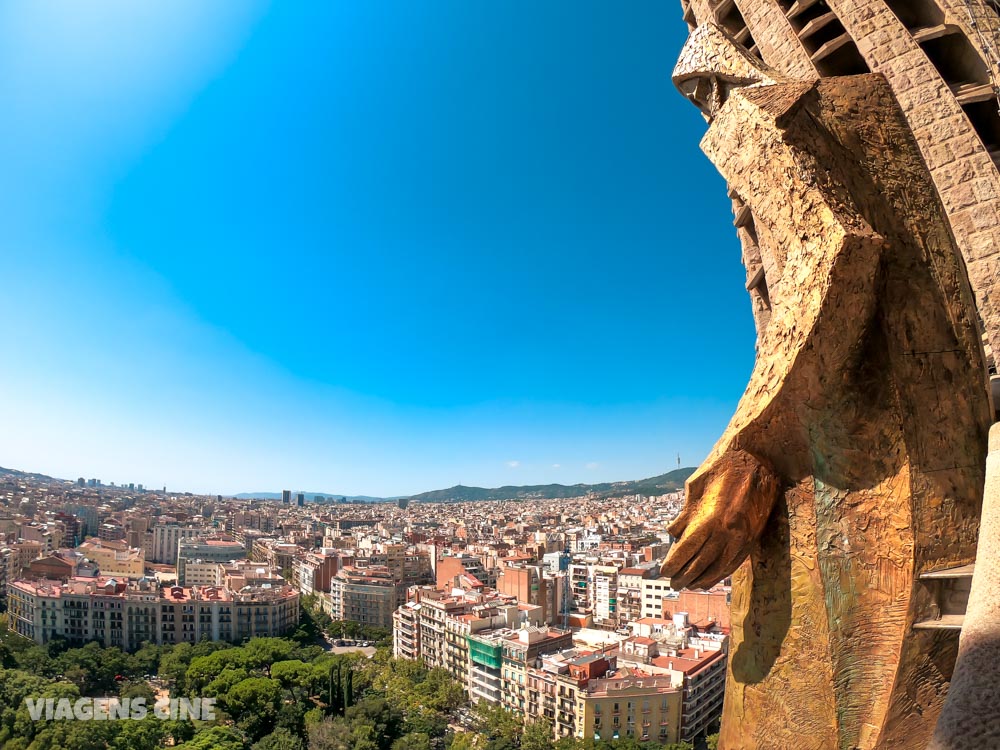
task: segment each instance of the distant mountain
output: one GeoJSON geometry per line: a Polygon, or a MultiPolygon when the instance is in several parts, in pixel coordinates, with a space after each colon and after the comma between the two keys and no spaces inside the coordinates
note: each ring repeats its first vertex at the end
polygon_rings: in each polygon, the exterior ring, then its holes
{"type": "Polygon", "coordinates": [[[616,497],[635,494],[658,495],[683,489],[686,479],[694,472],[696,467],[685,467],[661,475],[645,479],[608,483],[563,485],[557,484],[526,486],[507,486],[491,489],[461,486],[427,492],[411,496],[411,501],[430,502],[456,502],[494,500],[540,499],[555,499],[577,497],[590,494],[606,497],[616,497]]]}
{"type": "MultiPolygon", "coordinates": [[[[478,487],[457,486],[410,496],[377,497],[369,496],[348,496],[338,493],[316,492],[304,492],[307,503],[368,503],[391,502],[408,497],[413,501],[434,502],[460,502],[490,500],[555,499],[577,497],[590,494],[605,497],[615,497],[634,494],[655,495],[683,489],[686,479],[694,472],[696,467],[686,467],[646,479],[608,483],[563,485],[557,484],[522,486],[507,486],[489,489],[478,487]]],[[[8,474],[38,481],[65,481],[41,474],[0,467],[0,475],[8,474]]],[[[231,496],[240,499],[281,500],[281,492],[248,492],[231,496]]],[[[292,491],[293,503],[299,491],[292,491]]]]}
{"type": "Polygon", "coordinates": [[[35,480],[36,481],[68,481],[51,477],[47,475],[0,467],[0,475],[9,474],[18,477],[35,480]]]}

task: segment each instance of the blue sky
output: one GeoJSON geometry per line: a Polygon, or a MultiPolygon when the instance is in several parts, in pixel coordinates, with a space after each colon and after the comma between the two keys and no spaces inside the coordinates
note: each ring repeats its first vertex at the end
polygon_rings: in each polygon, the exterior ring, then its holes
{"type": "Polygon", "coordinates": [[[696,147],[706,124],[670,85],[669,74],[686,34],[678,3],[648,0],[619,4],[594,1],[474,3],[457,0],[345,3],[23,2],[0,3],[0,240],[2,244],[0,466],[213,493],[294,488],[358,494],[403,494],[452,485],[600,481],[642,477],[700,462],[726,424],[753,364],[753,328],[724,184],[696,147]]]}

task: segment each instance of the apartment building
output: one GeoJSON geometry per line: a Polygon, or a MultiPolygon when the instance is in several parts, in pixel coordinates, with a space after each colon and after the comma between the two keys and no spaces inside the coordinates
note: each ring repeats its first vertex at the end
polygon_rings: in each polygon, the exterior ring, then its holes
{"type": "Polygon", "coordinates": [[[592,592],[590,570],[588,564],[572,562],[567,567],[570,578],[570,583],[573,611],[589,613],[592,611],[592,592]]]}
{"type": "Polygon", "coordinates": [[[253,540],[252,545],[249,549],[249,558],[254,561],[263,563],[272,568],[290,573],[294,573],[296,561],[305,550],[296,544],[282,541],[274,538],[261,537],[253,540]]]}
{"type": "Polygon", "coordinates": [[[681,739],[683,732],[682,716],[683,712],[682,693],[668,676],[656,676],[636,669],[620,669],[603,677],[582,682],[575,691],[576,708],[574,726],[574,737],[613,740],[625,738],[646,742],[673,743],[681,739]]]}
{"type": "Polygon", "coordinates": [[[528,709],[529,693],[527,682],[528,670],[536,666],[541,656],[573,648],[573,639],[571,631],[557,628],[532,626],[523,626],[513,633],[508,632],[501,638],[502,674],[502,683],[503,687],[501,703],[506,708],[523,713],[528,709]]]}
{"type": "Polygon", "coordinates": [[[353,565],[354,561],[353,556],[343,556],[341,551],[330,548],[323,548],[316,551],[306,553],[296,561],[296,577],[299,589],[303,595],[310,595],[330,592],[332,578],[336,575],[342,565],[353,565]]]}
{"type": "Polygon", "coordinates": [[[75,550],[95,564],[102,575],[118,578],[135,579],[143,578],[145,572],[145,556],[142,549],[131,548],[123,542],[109,541],[103,541],[91,538],[79,545],[75,550]]]}
{"type": "Polygon", "coordinates": [[[420,613],[421,607],[418,602],[408,602],[393,613],[393,654],[397,657],[416,661],[421,659],[421,647],[420,632],[421,622],[420,613]]]}
{"type": "Polygon", "coordinates": [[[423,661],[427,666],[445,668],[457,680],[466,682],[469,657],[469,636],[490,629],[515,627],[519,622],[542,624],[540,608],[520,604],[512,598],[476,589],[460,592],[454,590],[444,591],[431,586],[410,588],[411,600],[396,610],[393,617],[394,652],[396,656],[423,661]]]}
{"type": "Polygon", "coordinates": [[[607,566],[596,566],[593,570],[593,617],[596,624],[610,624],[615,625],[619,622],[618,609],[618,599],[617,588],[618,568],[607,566]]]}
{"type": "Polygon", "coordinates": [[[21,577],[24,572],[28,570],[30,563],[44,554],[44,546],[41,542],[33,540],[20,540],[8,544],[8,579],[12,580],[21,577]]]}
{"type": "Polygon", "coordinates": [[[523,713],[531,719],[547,718],[553,726],[554,738],[571,737],[582,739],[609,740],[629,737],[641,742],[651,741],[666,743],[678,741],[682,731],[683,689],[674,684],[670,675],[656,675],[637,669],[619,667],[615,651],[590,651],[574,648],[542,656],[537,665],[526,672],[527,702],[523,713]]]}
{"type": "Polygon", "coordinates": [[[193,586],[215,586],[222,585],[223,579],[223,566],[219,562],[211,561],[194,560],[186,562],[185,569],[185,582],[176,581],[180,585],[193,586]]]}
{"type": "Polygon", "coordinates": [[[233,561],[245,558],[245,550],[242,544],[232,539],[220,538],[202,538],[198,539],[182,539],[178,543],[176,568],[177,572],[177,583],[182,586],[189,585],[187,574],[187,565],[192,562],[207,563],[220,563],[233,561]]]}
{"type": "Polygon", "coordinates": [[[501,704],[503,695],[503,662],[502,655],[504,634],[512,631],[491,631],[469,635],[469,658],[466,687],[469,698],[474,704],[483,701],[495,704],[501,704]]]}
{"type": "Polygon", "coordinates": [[[618,655],[619,663],[660,676],[669,677],[673,685],[682,691],[682,720],[680,728],[680,739],[689,741],[706,732],[720,716],[724,694],[728,644],[728,636],[721,634],[699,634],[689,627],[685,613],[677,613],[671,621],[656,618],[640,621],[636,630],[646,635],[636,635],[623,643],[618,655]]]}
{"type": "Polygon", "coordinates": [[[618,572],[617,585],[617,598],[619,622],[624,623],[637,620],[642,617],[642,603],[643,599],[642,584],[643,580],[652,577],[652,569],[640,567],[630,568],[624,568],[618,572]]]}
{"type": "Polygon", "coordinates": [[[298,622],[299,594],[289,586],[268,584],[236,590],[223,587],[167,587],[161,590],[146,579],[133,583],[108,577],[88,578],[77,577],[66,581],[14,581],[8,584],[8,628],[42,645],[60,636],[75,645],[93,641],[131,651],[147,642],[161,644],[199,641],[203,639],[237,641],[256,636],[278,636],[293,628],[298,622]]]}
{"type": "Polygon", "coordinates": [[[7,595],[7,586],[10,567],[10,560],[12,556],[12,552],[10,548],[0,542],[0,607],[6,607],[7,595]]]}
{"type": "Polygon", "coordinates": [[[675,613],[684,613],[693,624],[702,629],[714,626],[727,630],[731,627],[730,605],[731,601],[731,591],[729,587],[718,586],[708,591],[699,591],[687,590],[679,591],[676,599],[664,598],[662,616],[666,618],[672,618],[675,613]]]}
{"type": "Polygon", "coordinates": [[[552,625],[560,624],[565,594],[565,572],[552,573],[542,564],[515,562],[505,560],[496,579],[496,590],[502,594],[513,597],[519,601],[541,607],[543,620],[552,625]]]}
{"type": "Polygon", "coordinates": [[[62,533],[60,528],[54,524],[29,523],[20,525],[18,529],[18,535],[20,540],[40,543],[43,554],[48,554],[62,546],[62,533]]]}
{"type": "Polygon", "coordinates": [[[178,545],[180,541],[207,535],[207,529],[196,526],[182,526],[176,523],[156,524],[152,530],[152,556],[151,561],[157,563],[175,565],[177,561],[178,545]]]}
{"type": "Polygon", "coordinates": [[[452,586],[455,578],[462,575],[473,577],[485,586],[495,586],[497,581],[497,570],[487,570],[480,556],[466,554],[444,556],[437,560],[435,568],[436,584],[438,588],[446,589],[452,586]]]}
{"type": "Polygon", "coordinates": [[[670,580],[666,578],[645,578],[640,581],[641,611],[641,618],[660,618],[664,610],[664,601],[677,598],[677,593],[670,587],[670,580]]]}
{"type": "Polygon", "coordinates": [[[330,600],[331,604],[331,617],[335,620],[347,620],[387,629],[392,627],[393,614],[397,607],[398,586],[392,573],[388,568],[380,567],[358,568],[349,566],[340,570],[331,580],[330,600]]]}

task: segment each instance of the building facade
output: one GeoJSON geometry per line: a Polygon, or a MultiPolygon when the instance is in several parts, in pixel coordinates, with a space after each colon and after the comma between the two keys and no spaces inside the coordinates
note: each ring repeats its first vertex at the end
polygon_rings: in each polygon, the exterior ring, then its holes
{"type": "Polygon", "coordinates": [[[223,563],[243,559],[245,555],[245,550],[242,544],[233,540],[209,538],[202,539],[183,539],[178,542],[176,567],[177,571],[177,581],[180,586],[188,585],[187,568],[188,564],[193,562],[206,563],[223,563]]]}
{"type": "Polygon", "coordinates": [[[388,568],[376,567],[361,569],[353,567],[344,567],[331,580],[331,617],[335,620],[346,620],[388,629],[392,628],[393,614],[397,607],[398,588],[393,575],[388,568]]]}
{"type": "Polygon", "coordinates": [[[208,534],[206,529],[193,526],[182,526],[178,524],[161,524],[153,527],[152,534],[152,562],[172,565],[177,563],[178,543],[182,540],[191,539],[208,534]]]}
{"type": "Polygon", "coordinates": [[[295,627],[299,619],[299,594],[289,586],[244,587],[238,591],[223,587],[189,588],[177,586],[160,589],[147,580],[131,583],[116,578],[73,578],[67,581],[13,581],[8,584],[8,626],[10,630],[43,645],[55,638],[63,638],[73,645],[81,645],[91,641],[132,651],[145,643],[164,644],[210,640],[238,641],[257,636],[280,636],[295,627]]]}

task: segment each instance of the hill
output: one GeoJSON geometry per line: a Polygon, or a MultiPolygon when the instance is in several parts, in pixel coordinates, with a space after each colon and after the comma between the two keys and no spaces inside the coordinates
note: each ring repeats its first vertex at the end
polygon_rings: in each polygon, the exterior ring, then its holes
{"type": "Polygon", "coordinates": [[[65,482],[65,480],[54,478],[47,475],[19,470],[0,467],[0,475],[11,475],[15,477],[42,482],[65,482]]]}
{"type": "Polygon", "coordinates": [[[615,497],[635,494],[654,495],[667,493],[683,489],[685,480],[694,472],[696,467],[685,467],[651,478],[610,483],[565,485],[557,484],[522,486],[507,486],[489,489],[478,487],[457,486],[446,489],[431,491],[411,496],[411,501],[428,502],[457,502],[493,500],[542,499],[555,499],[577,497],[590,494],[606,497],[615,497]]]}

